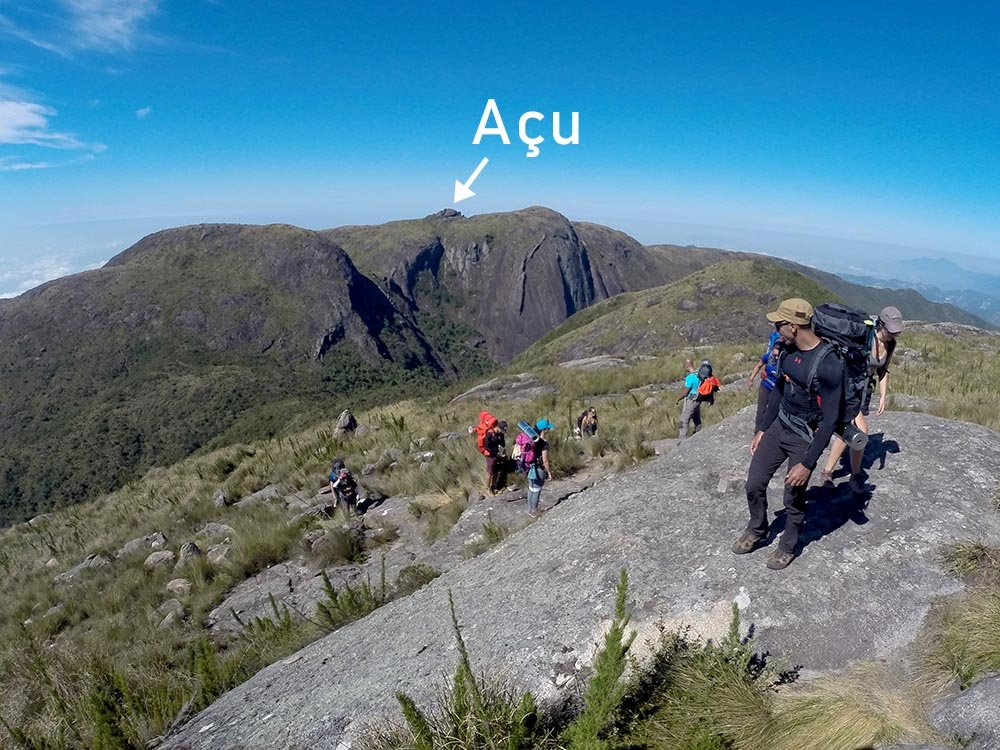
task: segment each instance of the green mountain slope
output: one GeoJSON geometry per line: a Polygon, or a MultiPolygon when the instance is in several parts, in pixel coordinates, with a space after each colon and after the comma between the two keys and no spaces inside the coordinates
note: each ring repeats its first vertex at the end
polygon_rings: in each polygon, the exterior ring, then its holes
{"type": "Polygon", "coordinates": [[[766,338],[771,328],[763,315],[784,298],[835,299],[835,295],[804,276],[764,259],[724,260],[672,284],[616,297],[581,312],[540,340],[519,358],[515,364],[527,367],[600,355],[650,354],[687,346],[714,345],[766,338]]]}
{"type": "Polygon", "coordinates": [[[337,412],[349,395],[370,394],[381,387],[394,397],[400,389],[441,381],[457,374],[406,317],[397,313],[375,284],[358,272],[344,252],[315,233],[291,227],[199,226],[166,231],[148,237],[101,269],[49,283],[0,306],[0,521],[20,518],[112,490],[155,464],[169,464],[204,445],[269,434],[280,429],[297,415],[337,412]]]}

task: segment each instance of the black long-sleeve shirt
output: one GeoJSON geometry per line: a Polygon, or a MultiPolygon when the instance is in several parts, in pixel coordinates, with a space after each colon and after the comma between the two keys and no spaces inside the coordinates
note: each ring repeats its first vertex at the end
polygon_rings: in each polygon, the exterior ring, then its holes
{"type": "Polygon", "coordinates": [[[485,447],[489,458],[495,458],[499,456],[505,448],[505,437],[503,433],[491,431],[486,434],[485,441],[485,447]]]}
{"type": "Polygon", "coordinates": [[[768,401],[767,408],[757,428],[762,432],[770,427],[782,407],[789,414],[813,425],[818,420],[818,427],[813,434],[812,441],[802,461],[803,465],[812,470],[836,429],[842,397],[844,371],[842,361],[832,352],[828,352],[821,361],[816,374],[817,389],[811,394],[807,381],[815,356],[825,348],[821,344],[808,351],[792,349],[783,356],[779,377],[768,401]]]}

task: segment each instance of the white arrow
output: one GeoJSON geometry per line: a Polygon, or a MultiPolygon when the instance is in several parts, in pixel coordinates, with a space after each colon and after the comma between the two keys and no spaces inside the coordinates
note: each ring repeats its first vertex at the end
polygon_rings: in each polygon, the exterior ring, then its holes
{"type": "Polygon", "coordinates": [[[476,194],[469,188],[489,162],[488,157],[484,157],[465,183],[456,180],[454,188],[454,204],[472,197],[476,194]]]}

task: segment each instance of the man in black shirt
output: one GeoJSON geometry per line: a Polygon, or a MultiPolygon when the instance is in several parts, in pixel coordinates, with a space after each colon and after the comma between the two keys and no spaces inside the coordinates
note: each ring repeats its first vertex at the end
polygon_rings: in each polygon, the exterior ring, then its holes
{"type": "Polygon", "coordinates": [[[495,495],[501,488],[506,478],[505,463],[506,459],[505,446],[505,432],[507,425],[506,421],[500,421],[485,435],[485,448],[487,452],[486,460],[488,480],[488,489],[491,495],[495,495]]]}
{"type": "Polygon", "coordinates": [[[782,358],[777,380],[750,446],[752,457],[746,485],[750,519],[746,529],[733,545],[733,553],[740,554],[752,552],[765,537],[768,529],[766,492],[769,481],[787,459],[789,467],[785,480],[784,502],[785,512],[785,529],[775,550],[766,562],[768,567],[776,570],[786,568],[794,558],[806,507],[805,492],[810,476],[836,428],[841,410],[844,375],[843,364],[830,345],[818,337],[811,328],[813,308],[807,301],[795,298],[783,301],[775,312],[766,314],[785,342],[787,351],[782,358]]]}

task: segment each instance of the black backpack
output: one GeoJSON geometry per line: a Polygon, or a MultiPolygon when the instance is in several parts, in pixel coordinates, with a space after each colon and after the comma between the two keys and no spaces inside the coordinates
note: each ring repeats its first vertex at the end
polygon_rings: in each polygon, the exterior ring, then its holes
{"type": "MultiPolygon", "coordinates": [[[[832,346],[833,350],[843,363],[845,372],[843,412],[841,422],[849,422],[859,413],[865,392],[869,382],[869,355],[872,347],[875,328],[874,320],[860,311],[835,303],[826,303],[815,308],[812,321],[814,333],[832,346]]],[[[821,358],[817,358],[815,368],[821,358]]]]}
{"type": "MultiPolygon", "coordinates": [[[[813,331],[822,339],[812,364],[807,381],[811,396],[819,396],[816,386],[816,378],[820,364],[828,356],[835,356],[843,363],[844,379],[835,432],[843,437],[844,431],[860,411],[865,389],[868,384],[868,362],[874,334],[874,322],[861,312],[835,303],[826,303],[815,308],[812,321],[813,331]]],[[[789,424],[790,428],[808,438],[810,426],[789,424]]],[[[780,374],[786,352],[782,352],[778,365],[780,374]]],[[[816,407],[818,417],[818,400],[816,407]]]]}
{"type": "Polygon", "coordinates": [[[711,365],[707,363],[702,363],[698,370],[697,375],[700,381],[702,382],[713,376],[713,370],[711,365]]]}

